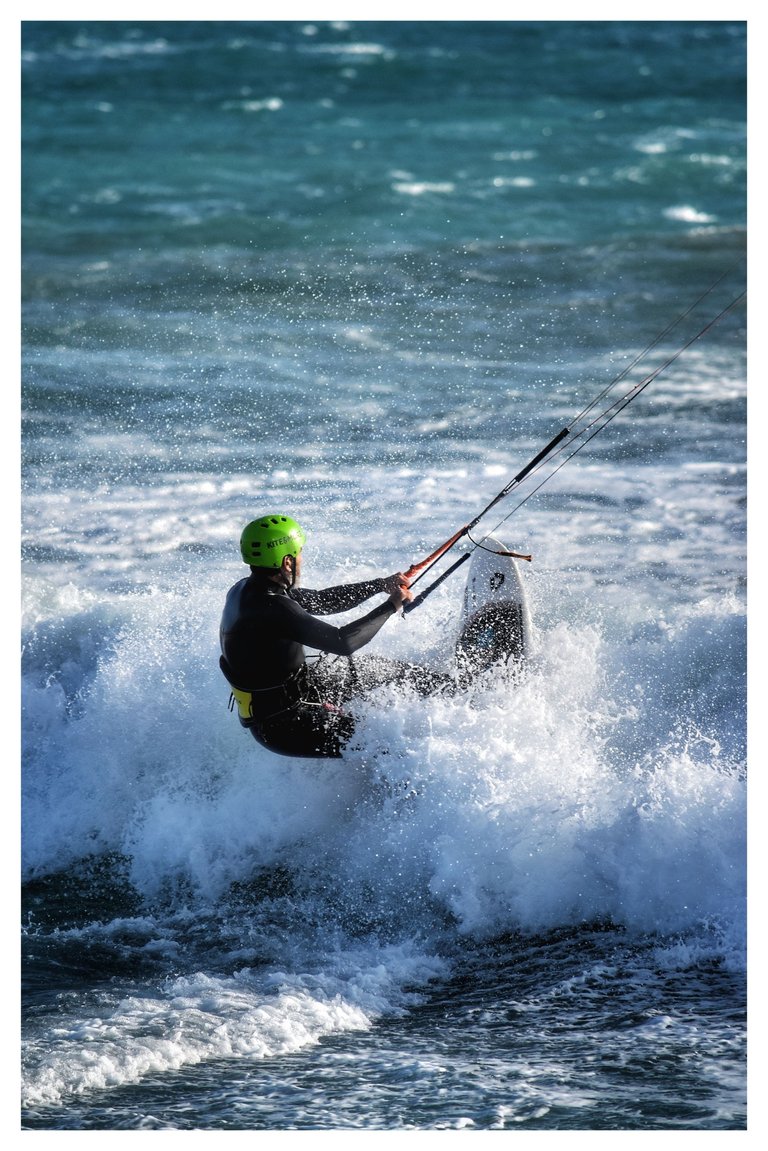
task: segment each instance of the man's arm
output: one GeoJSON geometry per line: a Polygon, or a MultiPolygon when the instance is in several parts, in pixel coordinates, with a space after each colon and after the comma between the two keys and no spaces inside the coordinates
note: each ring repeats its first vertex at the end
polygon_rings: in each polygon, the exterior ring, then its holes
{"type": "Polygon", "coordinates": [[[291,597],[274,597],[272,609],[283,614],[282,627],[287,637],[297,643],[321,651],[339,655],[350,655],[368,643],[376,635],[383,625],[398,609],[391,599],[380,605],[364,616],[341,627],[336,627],[313,616],[291,597]]]}
{"type": "Polygon", "coordinates": [[[387,593],[386,579],[380,578],[353,584],[340,585],[321,590],[297,588],[291,590],[290,597],[298,603],[307,611],[315,615],[326,615],[342,613],[359,605],[374,595],[387,593]]]}

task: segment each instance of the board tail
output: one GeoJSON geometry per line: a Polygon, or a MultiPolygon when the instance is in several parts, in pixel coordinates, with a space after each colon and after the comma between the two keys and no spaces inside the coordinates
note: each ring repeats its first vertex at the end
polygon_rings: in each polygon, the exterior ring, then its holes
{"type": "Polygon", "coordinates": [[[517,565],[506,549],[494,537],[487,537],[472,555],[464,597],[460,631],[456,646],[456,659],[463,676],[470,681],[494,665],[512,668],[521,666],[527,655],[530,635],[530,621],[525,591],[517,565]]]}
{"type": "Polygon", "coordinates": [[[474,614],[463,627],[456,645],[456,658],[460,668],[474,677],[493,665],[499,663],[515,665],[522,662],[526,655],[526,648],[523,605],[517,603],[488,603],[474,614]]]}

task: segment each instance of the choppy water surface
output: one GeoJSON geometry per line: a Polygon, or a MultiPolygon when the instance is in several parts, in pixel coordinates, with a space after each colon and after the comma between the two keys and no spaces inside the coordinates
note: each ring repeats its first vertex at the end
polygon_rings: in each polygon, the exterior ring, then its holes
{"type": "MultiPolygon", "coordinates": [[[[23,1127],[27,1129],[741,1130],[745,1128],[745,394],[745,24],[734,22],[74,22],[24,25],[23,582],[23,1127]],[[361,706],[357,740],[339,763],[275,760],[238,729],[217,664],[217,625],[225,591],[242,573],[236,542],[244,522],[265,510],[287,510],[308,529],[304,581],[312,587],[406,568],[470,520],[549,440],[627,369],[605,406],[660,367],[664,370],[580,452],[502,501],[481,526],[534,559],[523,571],[537,634],[530,664],[514,685],[492,675],[455,700],[413,698],[390,687],[361,706]]],[[[381,631],[376,650],[449,667],[463,585],[457,573],[416,611],[381,631]]]]}

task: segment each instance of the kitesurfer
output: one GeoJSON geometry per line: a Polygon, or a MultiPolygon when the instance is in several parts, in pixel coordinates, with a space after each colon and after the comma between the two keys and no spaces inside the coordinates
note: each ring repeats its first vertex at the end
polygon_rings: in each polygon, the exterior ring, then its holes
{"type": "Polygon", "coordinates": [[[305,533],[295,520],[282,514],[268,514],[248,522],[240,538],[240,554],[252,573],[232,586],[227,595],[220,626],[221,668],[232,689],[232,707],[237,706],[240,721],[262,745],[279,754],[310,757],[338,757],[354,731],[354,718],[342,709],[342,704],[374,687],[395,681],[409,684],[423,694],[454,684],[450,677],[418,666],[368,655],[352,662],[327,657],[349,657],[370,642],[382,627],[413,596],[404,573],[317,591],[299,588],[305,533]],[[388,598],[356,621],[337,627],[315,617],[348,611],[379,593],[388,598]],[[304,645],[325,654],[311,664],[307,662],[304,645]]]}

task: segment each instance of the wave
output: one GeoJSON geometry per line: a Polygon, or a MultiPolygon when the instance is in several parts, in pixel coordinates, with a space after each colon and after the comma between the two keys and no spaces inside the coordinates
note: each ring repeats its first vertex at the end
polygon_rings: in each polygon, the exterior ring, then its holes
{"type": "MultiPolygon", "coordinates": [[[[612,637],[595,622],[561,621],[538,631],[538,648],[518,683],[491,676],[461,698],[423,700],[392,687],[360,705],[356,738],[341,762],[277,760],[247,737],[227,710],[227,689],[216,668],[209,592],[201,590],[126,597],[121,608],[72,601],[57,623],[42,619],[29,629],[24,683],[24,869],[28,879],[65,869],[85,857],[116,852],[130,860],[130,882],[147,900],[176,888],[202,901],[214,900],[259,869],[289,862],[292,869],[343,877],[345,889],[393,916],[403,875],[429,908],[451,916],[460,932],[491,934],[508,929],[540,930],[602,918],[639,931],[677,931],[715,919],[739,925],[743,913],[745,794],[745,631],[743,609],[733,600],[689,606],[676,621],[637,621],[612,637]]],[[[427,644],[429,625],[410,616],[408,642],[427,644]]],[[[394,651],[407,639],[394,628],[382,645],[394,651]]],[[[447,659],[446,652],[426,647],[430,659],[447,659]]]]}

